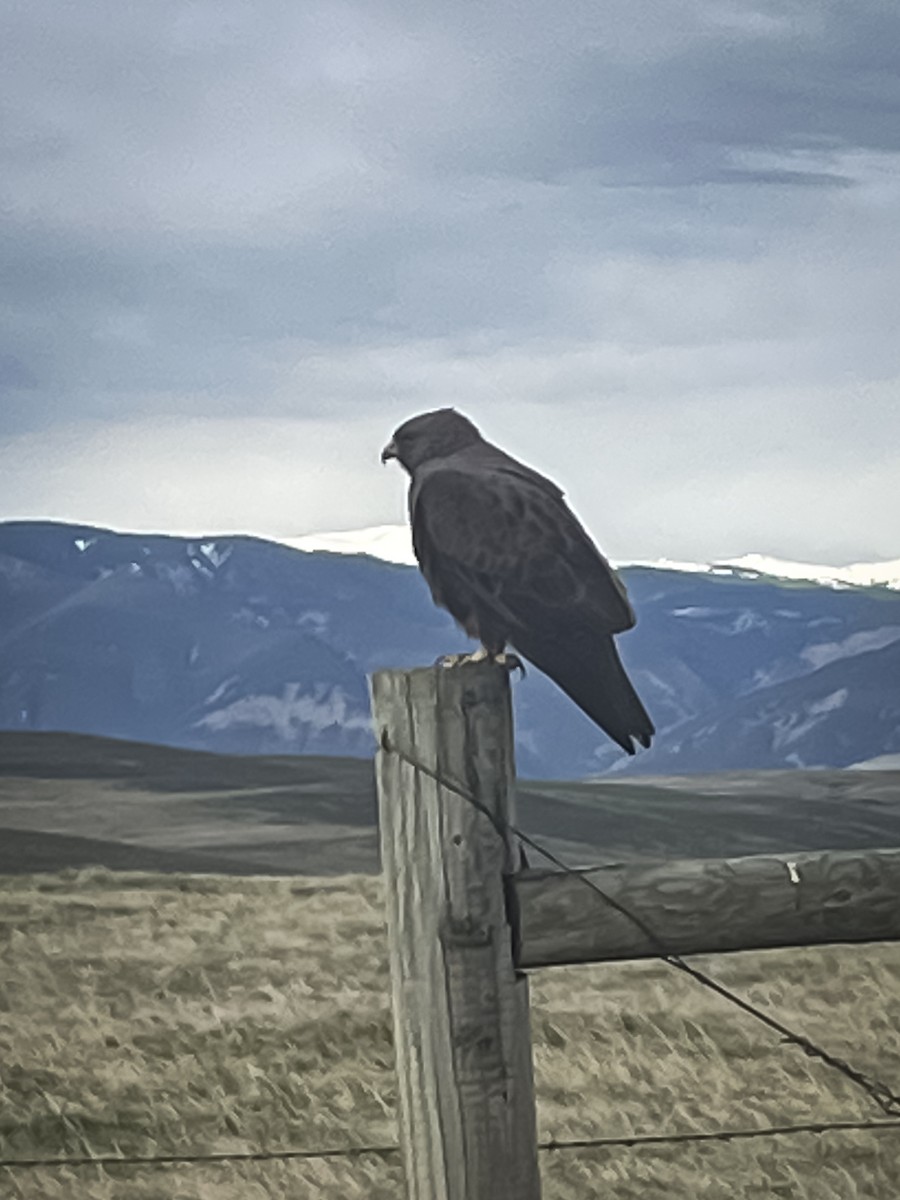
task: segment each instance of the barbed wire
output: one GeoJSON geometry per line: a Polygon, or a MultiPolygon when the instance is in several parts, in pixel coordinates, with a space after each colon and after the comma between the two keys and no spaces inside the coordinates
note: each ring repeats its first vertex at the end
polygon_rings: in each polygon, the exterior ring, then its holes
{"type": "MultiPolygon", "coordinates": [[[[241,1151],[200,1154],[61,1156],[42,1158],[0,1159],[0,1170],[95,1166],[133,1166],[212,1165],[229,1163],[354,1158],[369,1156],[387,1158],[399,1154],[402,1149],[397,1145],[365,1145],[315,1150],[293,1149],[274,1151],[241,1151]]],[[[827,1122],[815,1122],[707,1131],[687,1131],[675,1133],[622,1135],[611,1137],[568,1139],[551,1138],[537,1143],[537,1150],[548,1153],[598,1148],[636,1148],[649,1145],[718,1142],[798,1135],[821,1135],[837,1132],[863,1132],[900,1128],[900,1118],[888,1120],[846,1120],[827,1122]]]]}
{"type": "Polygon", "coordinates": [[[276,1151],[239,1151],[198,1154],[194,1153],[150,1155],[85,1155],[69,1157],[63,1156],[23,1159],[0,1159],[0,1168],[15,1169],[47,1167],[70,1167],[95,1166],[212,1164],[238,1162],[256,1162],[280,1160],[323,1160],[341,1158],[356,1158],[365,1156],[388,1157],[400,1152],[400,1146],[393,1145],[370,1145],[326,1148],[317,1150],[291,1149],[276,1151]]]}
{"type": "Polygon", "coordinates": [[[433,769],[391,742],[386,727],[380,738],[381,749],[392,754],[466,801],[487,818],[504,841],[511,835],[517,838],[556,867],[575,878],[634,925],[652,945],[661,961],[685,974],[779,1034],[784,1043],[793,1045],[842,1075],[868,1095],[887,1116],[900,1116],[900,1096],[881,1080],[870,1076],[765,1012],[677,954],[670,952],[663,940],[643,918],[601,888],[583,872],[571,867],[529,835],[493,812],[464,786],[433,769]]]}
{"type": "Polygon", "coordinates": [[[828,1122],[814,1122],[712,1131],[690,1131],[668,1134],[646,1134],[630,1136],[607,1137],[561,1140],[552,1139],[538,1144],[538,1149],[548,1152],[591,1148],[618,1147],[637,1147],[647,1145],[721,1141],[749,1140],[760,1137],[775,1137],[802,1134],[819,1135],[832,1132],[850,1132],[900,1128],[900,1118],[873,1121],[851,1120],[828,1122]]]}

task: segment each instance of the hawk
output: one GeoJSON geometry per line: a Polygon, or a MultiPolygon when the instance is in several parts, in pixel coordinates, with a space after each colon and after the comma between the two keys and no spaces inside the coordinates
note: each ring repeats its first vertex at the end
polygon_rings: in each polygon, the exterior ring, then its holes
{"type": "Polygon", "coordinates": [[[619,659],[613,636],[634,626],[635,615],[621,581],[567,505],[562,491],[551,481],[484,439],[472,421],[450,407],[418,415],[401,424],[381,454],[382,463],[395,458],[410,475],[409,512],[415,555],[436,604],[447,610],[470,637],[480,640],[481,650],[455,661],[504,660],[507,644],[549,677],[628,754],[635,754],[635,742],[648,748],[655,729],[619,659]]]}

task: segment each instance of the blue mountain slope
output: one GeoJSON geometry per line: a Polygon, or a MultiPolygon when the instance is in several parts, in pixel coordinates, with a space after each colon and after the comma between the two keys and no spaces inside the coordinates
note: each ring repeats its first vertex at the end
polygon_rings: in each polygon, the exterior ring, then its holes
{"type": "MultiPolygon", "coordinates": [[[[308,554],[250,537],[190,539],[125,534],[56,523],[0,523],[0,728],[71,730],[222,751],[366,755],[372,751],[366,675],[379,667],[420,665],[468,644],[447,615],[435,609],[417,571],[360,556],[308,554]]],[[[519,766],[523,774],[563,778],[623,769],[627,772],[838,765],[900,751],[897,674],[900,649],[900,594],[877,588],[840,590],[757,579],[634,568],[623,572],[640,618],[636,629],[620,639],[623,656],[660,730],[653,752],[628,761],[548,680],[533,670],[515,686],[519,766]]]]}

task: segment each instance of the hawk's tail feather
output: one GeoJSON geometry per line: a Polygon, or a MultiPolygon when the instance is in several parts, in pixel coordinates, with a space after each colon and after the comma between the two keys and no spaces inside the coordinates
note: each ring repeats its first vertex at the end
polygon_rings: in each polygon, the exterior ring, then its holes
{"type": "Polygon", "coordinates": [[[656,729],[625,671],[612,636],[598,637],[587,650],[575,653],[557,644],[541,644],[538,640],[528,645],[517,642],[516,647],[522,655],[552,679],[575,703],[629,755],[635,754],[635,742],[648,749],[656,729]]]}

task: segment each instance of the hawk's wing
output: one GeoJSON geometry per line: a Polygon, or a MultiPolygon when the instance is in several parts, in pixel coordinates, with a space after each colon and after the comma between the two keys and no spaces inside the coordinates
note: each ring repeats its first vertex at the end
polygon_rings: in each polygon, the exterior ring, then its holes
{"type": "Polygon", "coordinates": [[[415,553],[436,600],[465,623],[457,609],[467,597],[494,611],[516,645],[515,631],[549,630],[556,628],[611,634],[631,628],[636,620],[622,583],[566,505],[559,490],[536,475],[535,480],[504,467],[469,470],[447,465],[424,473],[410,494],[410,513],[415,553]]]}

